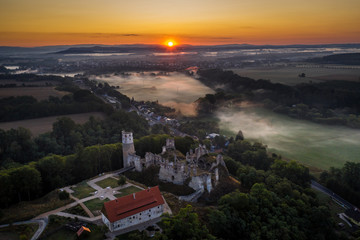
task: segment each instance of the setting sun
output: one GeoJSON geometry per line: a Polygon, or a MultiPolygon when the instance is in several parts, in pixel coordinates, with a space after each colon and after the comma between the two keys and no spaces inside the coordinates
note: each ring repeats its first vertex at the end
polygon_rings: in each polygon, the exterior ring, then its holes
{"type": "Polygon", "coordinates": [[[167,44],[169,47],[173,47],[174,45],[175,44],[171,41],[170,40],[167,44]]]}

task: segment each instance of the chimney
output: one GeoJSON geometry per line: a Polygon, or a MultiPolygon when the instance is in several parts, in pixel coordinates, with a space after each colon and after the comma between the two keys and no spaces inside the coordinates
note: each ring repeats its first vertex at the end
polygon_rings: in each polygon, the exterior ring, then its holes
{"type": "Polygon", "coordinates": [[[133,194],[133,199],[135,200],[136,199],[135,194],[134,192],[133,194]]]}

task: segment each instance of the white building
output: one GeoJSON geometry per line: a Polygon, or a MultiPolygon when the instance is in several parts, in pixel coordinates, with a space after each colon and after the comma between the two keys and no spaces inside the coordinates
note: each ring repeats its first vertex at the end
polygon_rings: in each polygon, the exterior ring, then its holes
{"type": "Polygon", "coordinates": [[[161,216],[164,210],[164,204],[165,202],[159,190],[158,186],[151,188],[135,193],[107,202],[105,202],[103,207],[101,211],[102,213],[102,220],[106,226],[110,229],[111,232],[119,230],[135,225],[146,222],[153,219],[157,218],[161,216]]]}

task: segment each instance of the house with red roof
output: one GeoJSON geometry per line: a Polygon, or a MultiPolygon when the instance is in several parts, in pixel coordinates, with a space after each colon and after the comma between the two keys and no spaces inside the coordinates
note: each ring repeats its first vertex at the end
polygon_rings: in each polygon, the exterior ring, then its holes
{"type": "Polygon", "coordinates": [[[111,232],[123,229],[142,223],[152,220],[161,216],[164,211],[164,206],[165,202],[159,190],[158,186],[157,186],[135,193],[131,194],[111,201],[105,202],[103,207],[101,211],[102,215],[102,220],[111,232]]]}

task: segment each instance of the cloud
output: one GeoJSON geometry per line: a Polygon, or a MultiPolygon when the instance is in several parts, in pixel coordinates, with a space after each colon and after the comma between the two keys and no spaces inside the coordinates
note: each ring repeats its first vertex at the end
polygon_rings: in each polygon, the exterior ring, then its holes
{"type": "Polygon", "coordinates": [[[81,37],[94,38],[106,38],[123,37],[139,37],[143,35],[132,33],[48,33],[51,34],[55,34],[64,35],[81,37]]]}

